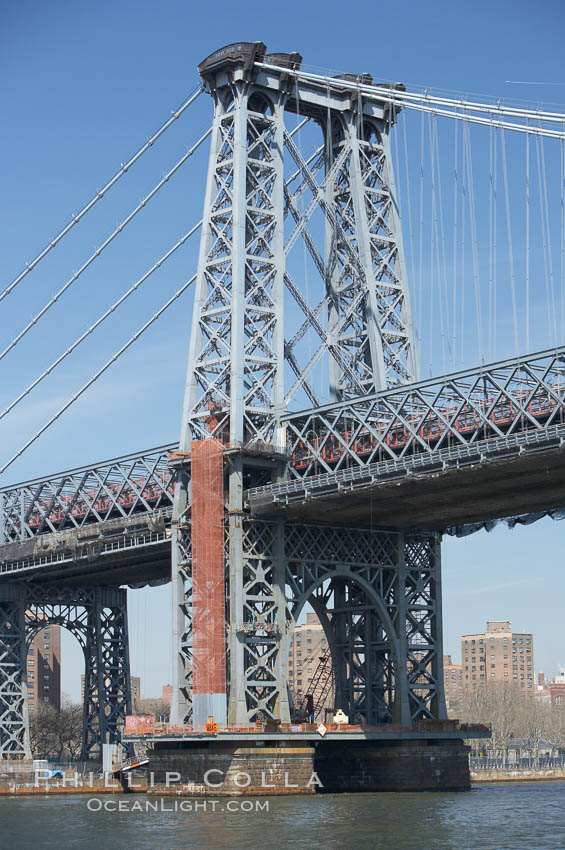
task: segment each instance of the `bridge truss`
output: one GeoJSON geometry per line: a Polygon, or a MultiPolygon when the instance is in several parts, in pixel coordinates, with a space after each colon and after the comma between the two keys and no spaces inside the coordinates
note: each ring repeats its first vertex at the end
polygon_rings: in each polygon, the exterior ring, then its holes
{"type": "MultiPolygon", "coordinates": [[[[412,503],[373,510],[379,486],[405,478],[411,488],[425,474],[438,492],[444,485],[435,473],[454,470],[475,481],[477,500],[490,484],[476,474],[494,458],[507,464],[496,472],[535,467],[541,452],[559,472],[564,437],[565,348],[556,349],[419,382],[390,136],[401,109],[459,110],[443,98],[426,105],[399,86],[374,86],[368,76],[323,77],[303,72],[299,54],[271,54],[259,43],[228,45],[199,65],[203,87],[213,98],[214,114],[211,136],[203,219],[169,253],[200,228],[198,271],[144,326],[141,333],[195,280],[195,294],[180,442],[0,490],[0,758],[27,756],[25,664],[26,642],[39,624],[58,623],[76,635],[86,656],[84,756],[95,754],[101,742],[117,740],[130,704],[126,593],[119,588],[172,580],[173,676],[172,723],[204,723],[212,713],[218,722],[242,726],[261,717],[290,721],[286,661],[294,626],[306,604],[311,604],[324,628],[332,658],[336,704],[352,718],[375,724],[443,718],[440,532],[460,529],[477,518],[467,500],[458,519],[449,520],[442,507],[433,514],[418,513],[412,503]],[[196,443],[213,438],[221,448],[223,519],[213,531],[224,555],[224,579],[216,596],[194,583],[195,540],[201,540],[207,510],[191,510],[198,480],[190,458],[196,443]],[[195,650],[203,648],[198,623],[215,616],[222,650],[212,663],[222,666],[220,690],[195,695],[195,650]],[[291,257],[299,241],[317,274],[322,295],[313,305],[291,257]],[[321,130],[314,153],[305,159],[295,138],[307,121],[321,130]],[[313,374],[326,365],[328,405],[320,405],[313,374]],[[313,406],[295,414],[290,407],[308,403],[313,406]]],[[[488,520],[535,510],[538,516],[562,508],[562,479],[556,476],[535,502],[503,500],[492,508],[488,520]]],[[[524,111],[490,108],[487,124],[534,133],[524,111]]],[[[2,469],[6,468],[137,338],[136,334],[2,469]]],[[[534,132],[550,137],[564,138],[545,113],[534,132]]],[[[482,104],[466,121],[487,122],[482,104]]]]}

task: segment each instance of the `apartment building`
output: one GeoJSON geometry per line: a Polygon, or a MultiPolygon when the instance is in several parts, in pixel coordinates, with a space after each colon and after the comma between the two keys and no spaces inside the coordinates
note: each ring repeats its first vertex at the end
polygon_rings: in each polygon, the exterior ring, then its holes
{"type": "Polygon", "coordinates": [[[480,684],[491,682],[499,682],[512,683],[527,692],[534,693],[534,643],[532,634],[512,632],[510,621],[487,621],[486,632],[461,636],[461,648],[463,683],[464,688],[473,688],[480,684]]]}

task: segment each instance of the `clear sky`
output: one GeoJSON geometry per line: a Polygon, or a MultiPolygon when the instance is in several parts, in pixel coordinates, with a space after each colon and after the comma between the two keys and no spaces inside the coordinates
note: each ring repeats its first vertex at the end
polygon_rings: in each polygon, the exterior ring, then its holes
{"type": "MultiPolygon", "coordinates": [[[[563,37],[565,13],[561,0],[499,0],[404,2],[257,2],[200,4],[175,0],[68,1],[6,0],[0,4],[0,71],[3,81],[1,151],[0,236],[0,285],[2,289],[39,250],[166,118],[197,82],[196,65],[216,48],[237,40],[263,40],[272,51],[298,50],[308,66],[336,71],[370,71],[376,78],[439,89],[540,102],[564,103],[563,37]],[[508,80],[547,84],[513,86],[508,80]]],[[[190,293],[43,438],[0,481],[5,484],[174,440],[178,434],[191,308],[190,293]]],[[[481,533],[460,541],[447,540],[444,549],[445,650],[459,657],[459,635],[482,629],[486,619],[510,619],[514,628],[535,632],[536,667],[552,675],[565,658],[562,636],[562,524],[544,521],[530,527],[481,533]]],[[[34,331],[1,362],[0,403],[7,403],[111,302],[200,218],[207,153],[203,150],[156,199],[134,228],[109,250],[34,331]]],[[[117,188],[0,307],[0,343],[4,346],[208,126],[211,114],[210,98],[202,97],[117,188]]],[[[37,392],[0,423],[0,453],[2,461],[61,403],[195,270],[197,237],[136,296],[131,308],[118,315],[37,392]]],[[[144,695],[155,695],[170,677],[169,588],[130,592],[132,670],[142,676],[144,695]]],[[[64,645],[63,688],[78,698],[81,672],[79,652],[70,638],[64,645]]],[[[543,316],[539,315],[536,339],[545,339],[543,316]]]]}

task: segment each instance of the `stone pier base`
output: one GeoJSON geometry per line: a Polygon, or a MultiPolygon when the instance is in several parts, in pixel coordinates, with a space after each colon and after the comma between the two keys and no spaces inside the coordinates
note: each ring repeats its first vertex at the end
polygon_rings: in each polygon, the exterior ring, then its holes
{"type": "Polygon", "coordinates": [[[419,741],[340,741],[330,740],[308,741],[244,741],[241,746],[231,740],[185,741],[156,742],[148,748],[148,793],[188,796],[251,796],[374,791],[468,790],[470,786],[468,747],[459,739],[419,741]]]}
{"type": "Polygon", "coordinates": [[[148,751],[149,761],[148,793],[162,794],[219,796],[309,794],[316,793],[316,781],[314,765],[315,748],[308,742],[275,744],[258,741],[259,746],[247,741],[244,747],[213,740],[206,743],[185,743],[174,745],[157,745],[148,751]]]}
{"type": "Polygon", "coordinates": [[[470,777],[468,753],[470,749],[459,740],[445,741],[430,741],[426,743],[403,741],[379,744],[372,742],[351,741],[345,744],[321,741],[316,748],[315,769],[325,792],[463,790],[470,789],[470,777]]]}

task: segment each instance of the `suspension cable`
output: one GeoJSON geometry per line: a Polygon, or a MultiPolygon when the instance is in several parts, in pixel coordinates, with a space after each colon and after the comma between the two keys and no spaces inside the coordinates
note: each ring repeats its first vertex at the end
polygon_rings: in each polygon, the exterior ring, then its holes
{"type": "Polygon", "coordinates": [[[0,295],[0,302],[15,289],[15,288],[33,269],[96,204],[164,133],[186,110],[200,95],[205,89],[200,83],[197,87],[177,110],[172,111],[171,117],[167,120],[125,164],[121,165],[119,170],[91,199],[77,214],[73,215],[71,220],[48,244],[25,268],[6,288],[0,295]]]}
{"type": "Polygon", "coordinates": [[[59,299],[78,279],[83,273],[102,253],[168,181],[193,154],[213,131],[210,127],[200,138],[183,156],[159,182],[115,229],[99,248],[97,248],[83,264],[59,290],[29,322],[0,354],[0,361],[5,357],[59,299]]]}
{"type": "Polygon", "coordinates": [[[468,125],[464,125],[464,137],[466,148],[466,159],[468,175],[468,187],[469,217],[473,266],[473,273],[475,288],[475,302],[476,314],[478,347],[482,358],[484,355],[482,329],[481,306],[478,253],[477,232],[472,161],[470,134],[468,125]]]}
{"type": "MultiPolygon", "coordinates": [[[[563,117],[561,113],[548,112],[537,109],[524,109],[517,107],[504,106],[500,102],[491,104],[436,96],[430,95],[428,91],[421,93],[407,91],[341,79],[337,80],[331,77],[309,73],[300,69],[284,69],[264,63],[256,62],[256,66],[278,70],[296,78],[301,78],[343,89],[358,90],[367,96],[390,103],[394,103],[405,108],[419,108],[419,103],[428,111],[434,111],[438,114],[445,114],[433,107],[444,106],[455,110],[462,109],[466,110],[466,117],[469,110],[486,113],[490,115],[506,115],[516,118],[534,118],[540,121],[563,123],[563,117]]],[[[454,113],[447,113],[452,117],[462,117],[454,113]]],[[[516,128],[520,125],[511,125],[511,130],[516,128]]],[[[473,116],[468,116],[468,120],[473,120],[473,116]]]]}
{"type": "Polygon", "coordinates": [[[526,347],[526,351],[530,351],[530,156],[529,137],[527,134],[525,138],[526,144],[526,150],[525,154],[526,162],[526,178],[525,189],[526,195],[525,199],[526,203],[525,240],[525,298],[526,302],[525,309],[525,319],[526,327],[525,331],[526,347]]]}
{"type": "Polygon", "coordinates": [[[156,313],[113,355],[106,362],[53,416],[0,468],[0,474],[6,471],[18,457],[22,455],[57,419],[112,365],[116,362],[119,358],[189,287],[198,276],[195,274],[173,294],[169,300],[162,305],[156,313]]]}
{"type": "Polygon", "coordinates": [[[515,353],[517,357],[519,353],[518,332],[518,327],[515,274],[512,237],[511,218],[511,212],[509,195],[508,176],[506,154],[506,149],[504,133],[500,133],[503,168],[503,172],[507,229],[507,237],[511,285],[512,306],[514,330],[515,353]]]}
{"type": "Polygon", "coordinates": [[[202,220],[192,228],[171,248],[140,278],[116,301],[76,340],[60,356],[13,401],[0,413],[0,421],[70,354],[91,334],[122,304],[194,234],[202,226],[202,220]]]}

